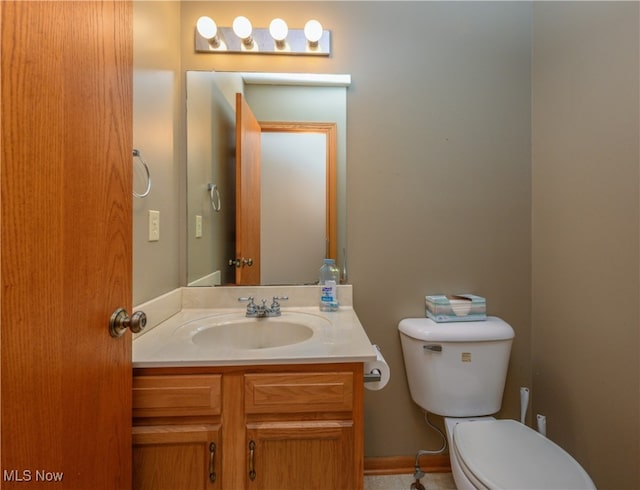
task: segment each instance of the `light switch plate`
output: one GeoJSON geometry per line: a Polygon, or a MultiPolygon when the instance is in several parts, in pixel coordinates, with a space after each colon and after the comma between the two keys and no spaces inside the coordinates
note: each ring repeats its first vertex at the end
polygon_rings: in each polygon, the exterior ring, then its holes
{"type": "Polygon", "coordinates": [[[148,210],[148,241],[159,241],[160,237],[160,212],[156,210],[148,210]]]}
{"type": "Polygon", "coordinates": [[[195,218],[195,238],[200,238],[203,236],[202,223],[202,216],[200,215],[196,215],[195,218]]]}

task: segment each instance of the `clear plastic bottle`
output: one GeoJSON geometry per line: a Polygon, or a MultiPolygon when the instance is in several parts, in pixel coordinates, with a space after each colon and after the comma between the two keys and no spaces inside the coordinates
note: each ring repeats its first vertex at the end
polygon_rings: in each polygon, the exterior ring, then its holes
{"type": "Polygon", "coordinates": [[[319,306],[321,311],[337,311],[339,306],[337,295],[337,287],[340,275],[334,259],[324,259],[324,262],[319,272],[319,283],[321,287],[321,294],[319,306]]]}

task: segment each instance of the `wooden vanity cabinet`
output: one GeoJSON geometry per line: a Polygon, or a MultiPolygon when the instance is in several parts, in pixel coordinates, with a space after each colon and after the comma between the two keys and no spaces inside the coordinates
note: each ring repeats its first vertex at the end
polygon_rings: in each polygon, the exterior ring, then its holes
{"type": "Polygon", "coordinates": [[[220,437],[219,425],[170,425],[134,428],[133,447],[133,489],[163,489],[172,490],[181,488],[194,490],[219,488],[215,466],[215,459],[220,437]]]}
{"type": "Polygon", "coordinates": [[[142,490],[165,489],[216,490],[220,488],[218,475],[220,460],[221,408],[221,375],[184,375],[134,376],[133,389],[133,488],[142,490]]]}
{"type": "Polygon", "coordinates": [[[134,488],[170,488],[174,489],[217,488],[228,490],[297,490],[304,489],[361,490],[363,485],[363,375],[361,363],[260,366],[207,368],[158,368],[136,369],[134,373],[134,488]],[[220,384],[220,409],[209,407],[209,415],[203,415],[204,394],[194,403],[198,408],[191,412],[181,405],[179,416],[166,407],[167,402],[178,406],[187,392],[193,394],[193,385],[199,377],[218,377],[220,384]],[[153,401],[157,396],[147,387],[160,383],[173,388],[164,392],[165,401],[153,401]],[[155,413],[135,408],[141,399],[154,409],[155,413]],[[211,466],[207,448],[211,441],[217,445],[211,466]],[[180,391],[182,377],[192,384],[190,390],[180,391]],[[210,466],[215,467],[216,477],[215,482],[209,480],[210,466]],[[194,483],[185,484],[180,475],[194,483]]]}
{"type": "Polygon", "coordinates": [[[249,466],[250,473],[247,488],[263,490],[336,489],[355,489],[353,471],[354,457],[352,448],[353,434],[353,426],[348,422],[334,421],[312,422],[299,421],[287,423],[278,422],[250,424],[247,429],[247,437],[250,456],[254,461],[249,466]]]}
{"type": "Polygon", "coordinates": [[[328,373],[307,373],[303,372],[244,374],[246,437],[249,453],[249,479],[247,488],[289,490],[307,488],[330,489],[355,489],[354,418],[354,373],[350,371],[339,371],[328,373]]]}

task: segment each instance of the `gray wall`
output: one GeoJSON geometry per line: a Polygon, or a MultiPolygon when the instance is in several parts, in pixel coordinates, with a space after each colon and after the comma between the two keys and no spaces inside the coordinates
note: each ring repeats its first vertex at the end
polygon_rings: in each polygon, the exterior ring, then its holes
{"type": "Polygon", "coordinates": [[[530,5],[519,3],[351,2],[240,2],[182,2],[182,68],[249,71],[296,71],[352,74],[352,83],[347,96],[347,251],[355,308],[372,341],[380,344],[393,372],[392,380],[383,391],[366,394],[366,456],[412,455],[420,448],[439,447],[440,441],[423,423],[421,411],[409,398],[397,329],[400,318],[424,315],[424,294],[469,291],[486,296],[491,314],[500,315],[515,326],[516,335],[503,415],[517,417],[520,385],[530,385],[530,259],[531,255],[530,134],[530,5]],[[210,15],[226,26],[239,14],[247,14],[256,26],[266,26],[274,15],[283,15],[291,26],[302,26],[311,15],[319,18],[332,32],[333,54],[328,58],[195,54],[193,50],[193,26],[200,15],[210,15]]]}
{"type": "MultiPolygon", "coordinates": [[[[180,69],[351,73],[354,82],[348,90],[347,217],[349,270],[354,289],[354,306],[372,341],[380,344],[392,369],[392,381],[383,391],[366,394],[366,457],[412,455],[420,448],[438,448],[440,441],[424,425],[421,412],[410,400],[396,326],[402,317],[422,316],[425,293],[472,291],[487,297],[489,313],[501,316],[514,326],[516,334],[501,417],[518,418],[518,387],[531,386],[534,410],[548,416],[548,435],[578,457],[600,488],[639,488],[638,468],[638,270],[638,3],[585,2],[532,4],[519,2],[181,2],[179,19],[180,69]],[[332,32],[333,55],[329,58],[194,54],[192,29],[199,15],[209,15],[226,26],[239,14],[248,15],[257,26],[266,26],[274,15],[284,16],[292,27],[301,27],[310,16],[318,17],[332,32]],[[614,324],[602,305],[619,306],[614,324]],[[595,303],[601,292],[610,293],[612,302],[595,303]]],[[[149,265],[146,278],[151,282],[155,269],[149,265]]]]}
{"type": "MultiPolygon", "coordinates": [[[[221,74],[199,71],[186,73],[186,83],[188,96],[186,109],[187,121],[187,154],[184,162],[188,161],[187,182],[188,241],[187,280],[189,284],[219,270],[221,277],[220,284],[234,283],[235,279],[235,269],[227,266],[227,261],[235,256],[235,159],[236,135],[235,108],[220,89],[218,83],[225,85],[220,79],[221,74]],[[214,212],[211,200],[211,191],[207,189],[207,184],[216,184],[220,198],[220,209],[214,212]],[[202,216],[202,237],[195,238],[196,215],[202,216]]],[[[231,84],[242,86],[240,80],[231,84]]]]}
{"type": "Polygon", "coordinates": [[[640,11],[638,2],[603,3],[541,3],[534,5],[533,30],[533,133],[533,323],[532,338],[534,410],[547,416],[550,436],[583,463],[599,488],[640,488],[639,414],[640,368],[638,361],[639,319],[639,140],[640,11]]]}
{"type": "MultiPolygon", "coordinates": [[[[179,2],[134,2],[134,66],[133,135],[134,147],[140,150],[150,169],[152,181],[152,190],[146,198],[134,198],[133,205],[133,305],[138,304],[178,287],[182,271],[186,266],[186,261],[178,260],[186,243],[183,218],[186,214],[181,191],[184,187],[182,165],[184,149],[184,139],[181,135],[183,121],[181,99],[181,92],[184,76],[180,69],[179,25],[180,7],[179,2]],[[160,210],[160,241],[148,242],[148,210],[160,210]]],[[[140,194],[145,188],[145,175],[139,162],[134,160],[134,189],[140,194]]]]}

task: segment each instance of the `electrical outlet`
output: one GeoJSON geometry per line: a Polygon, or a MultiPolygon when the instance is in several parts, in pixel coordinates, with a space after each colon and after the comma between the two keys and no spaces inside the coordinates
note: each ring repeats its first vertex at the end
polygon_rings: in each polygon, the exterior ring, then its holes
{"type": "Polygon", "coordinates": [[[195,238],[200,238],[203,236],[202,223],[202,216],[200,215],[196,215],[195,218],[195,238]]]}
{"type": "Polygon", "coordinates": [[[159,241],[160,237],[160,212],[156,210],[148,210],[148,241],[159,241]]]}

